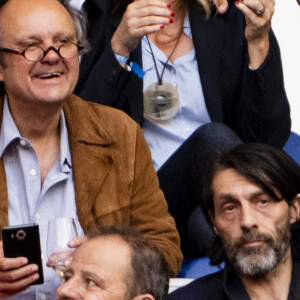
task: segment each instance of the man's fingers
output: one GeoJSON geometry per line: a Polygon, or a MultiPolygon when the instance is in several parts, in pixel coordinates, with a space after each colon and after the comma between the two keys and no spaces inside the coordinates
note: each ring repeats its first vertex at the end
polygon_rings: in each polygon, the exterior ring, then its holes
{"type": "Polygon", "coordinates": [[[7,271],[0,271],[0,285],[5,282],[13,282],[17,281],[21,279],[32,275],[38,271],[38,266],[34,264],[30,264],[23,267],[17,268],[13,270],[7,271]]]}
{"type": "Polygon", "coordinates": [[[9,258],[1,257],[0,260],[0,272],[3,271],[7,271],[19,268],[27,264],[28,263],[28,259],[25,257],[9,258]]]}
{"type": "Polygon", "coordinates": [[[29,276],[26,277],[16,281],[10,282],[1,282],[0,280],[0,296],[1,298],[5,297],[9,297],[21,292],[25,290],[34,282],[39,278],[39,274],[38,273],[34,273],[29,276]]]}
{"type": "Polygon", "coordinates": [[[71,248],[76,248],[78,247],[86,241],[88,240],[88,237],[86,236],[79,236],[77,237],[76,237],[69,241],[68,246],[71,248]]]}

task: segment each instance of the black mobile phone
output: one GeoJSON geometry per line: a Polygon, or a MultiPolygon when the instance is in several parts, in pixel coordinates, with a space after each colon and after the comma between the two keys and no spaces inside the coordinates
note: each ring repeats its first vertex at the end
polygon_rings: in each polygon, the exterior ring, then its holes
{"type": "Polygon", "coordinates": [[[27,224],[26,225],[3,227],[2,230],[3,244],[4,256],[12,258],[21,256],[27,258],[29,264],[33,263],[38,265],[39,279],[31,284],[41,284],[44,282],[43,273],[43,268],[42,264],[41,251],[39,231],[39,224],[27,224]]]}

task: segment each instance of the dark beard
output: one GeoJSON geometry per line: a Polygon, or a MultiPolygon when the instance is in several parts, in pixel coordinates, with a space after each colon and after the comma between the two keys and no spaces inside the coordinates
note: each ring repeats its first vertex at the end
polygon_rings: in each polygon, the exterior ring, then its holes
{"type": "Polygon", "coordinates": [[[270,271],[274,269],[282,260],[290,246],[291,233],[290,232],[290,225],[288,219],[281,228],[276,227],[276,239],[273,239],[271,236],[258,232],[257,229],[245,230],[241,238],[239,238],[233,245],[230,241],[225,243],[223,240],[225,252],[229,262],[233,267],[237,274],[257,279],[258,280],[270,271]],[[242,248],[242,245],[252,241],[263,241],[262,245],[246,248],[242,248]]]}

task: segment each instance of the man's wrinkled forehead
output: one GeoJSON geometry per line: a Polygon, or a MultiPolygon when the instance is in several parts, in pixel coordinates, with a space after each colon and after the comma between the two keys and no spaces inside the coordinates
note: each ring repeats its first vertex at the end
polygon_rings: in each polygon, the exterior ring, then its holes
{"type": "Polygon", "coordinates": [[[0,8],[0,32],[2,39],[10,32],[16,32],[16,29],[22,28],[25,34],[28,28],[29,35],[39,31],[54,30],[57,24],[56,19],[59,18],[62,22],[63,28],[68,31],[72,30],[76,34],[72,17],[65,7],[57,0],[9,0],[0,8]]]}

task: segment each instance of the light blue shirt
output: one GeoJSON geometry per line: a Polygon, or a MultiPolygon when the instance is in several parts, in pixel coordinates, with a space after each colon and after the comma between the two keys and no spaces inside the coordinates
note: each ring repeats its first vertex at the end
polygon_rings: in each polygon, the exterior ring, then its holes
{"type": "MultiPolygon", "coordinates": [[[[31,223],[39,223],[42,253],[44,277],[45,283],[42,285],[36,285],[32,286],[24,292],[8,299],[38,299],[42,300],[51,299],[55,299],[57,285],[60,285],[60,281],[53,269],[46,267],[47,255],[46,247],[47,243],[47,227],[49,219],[64,216],[71,217],[78,219],[76,210],[74,186],[72,174],[72,165],[68,139],[68,134],[64,114],[62,110],[61,114],[60,125],[61,130],[60,147],[60,155],[41,186],[41,177],[39,164],[37,155],[29,140],[22,137],[10,113],[7,97],[5,97],[2,124],[0,136],[0,154],[4,161],[7,182],[9,205],[9,225],[17,225],[31,223]]],[[[77,221],[79,234],[83,234],[82,229],[77,221]]]]}
{"type": "MultiPolygon", "coordinates": [[[[203,124],[211,122],[206,106],[199,74],[195,51],[194,47],[189,53],[176,59],[173,63],[168,62],[163,76],[163,82],[174,83],[178,85],[180,107],[176,116],[169,120],[165,121],[150,121],[144,118],[143,129],[144,134],[152,153],[152,160],[157,171],[163,164],[181,145],[193,132],[197,128],[203,124]]],[[[151,84],[158,81],[152,57],[146,37],[142,38],[142,51],[143,69],[146,73],[144,77],[144,90],[151,84]]],[[[160,75],[164,65],[167,60],[166,56],[155,44],[150,41],[160,75]]],[[[192,39],[192,35],[188,16],[187,14],[184,23],[184,33],[192,39]]]]}

